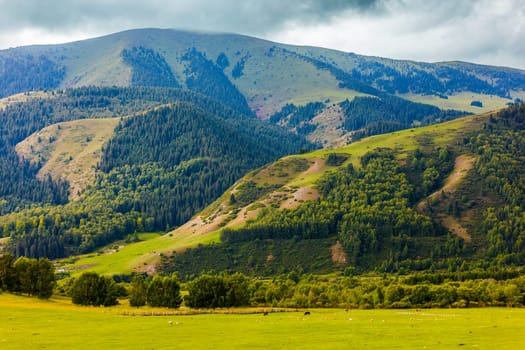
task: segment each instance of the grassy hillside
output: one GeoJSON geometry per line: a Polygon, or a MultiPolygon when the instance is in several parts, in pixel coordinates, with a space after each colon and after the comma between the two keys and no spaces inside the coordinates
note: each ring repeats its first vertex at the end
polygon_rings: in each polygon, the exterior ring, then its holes
{"type": "MultiPolygon", "coordinates": [[[[428,104],[436,106],[442,109],[449,109],[460,110],[475,114],[488,112],[500,109],[506,107],[508,103],[512,101],[507,98],[503,98],[495,95],[490,95],[468,92],[461,92],[450,95],[444,98],[434,95],[425,95],[405,94],[400,96],[411,101],[415,102],[428,104]],[[482,107],[473,106],[470,104],[474,101],[479,101],[482,103],[482,107]]],[[[519,94],[515,97],[522,98],[519,94]]]]}
{"type": "MultiPolygon", "coordinates": [[[[410,101],[430,104],[442,108],[478,113],[501,108],[525,96],[525,72],[516,69],[483,66],[459,62],[439,63],[435,64],[371,57],[314,47],[297,47],[239,35],[152,29],[137,29],[73,43],[57,45],[25,47],[0,51],[0,98],[27,90],[76,87],[92,85],[103,86],[180,86],[198,91],[227,104],[230,97],[237,101],[245,100],[244,113],[250,108],[259,118],[266,119],[278,112],[287,104],[303,106],[311,102],[322,102],[326,104],[325,110],[346,100],[352,101],[356,96],[386,94],[399,96],[410,101]],[[27,71],[35,73],[33,79],[26,81],[27,71]],[[473,101],[481,102],[483,107],[471,107],[473,101]],[[194,82],[197,77],[207,77],[208,81],[194,82]],[[11,81],[20,81],[14,86],[11,81]],[[202,69],[204,60],[207,68],[202,69]]],[[[340,139],[353,129],[336,134],[321,118],[312,124],[319,126],[311,139],[332,146],[341,144],[340,139]]],[[[336,128],[340,128],[345,123],[337,123],[336,128]]],[[[337,118],[331,118],[331,126],[337,118]]]]}
{"type": "Polygon", "coordinates": [[[258,274],[276,274],[273,265],[283,267],[285,271],[320,272],[326,269],[342,270],[347,266],[360,270],[393,271],[466,268],[505,261],[504,265],[519,263],[524,255],[518,243],[521,210],[512,203],[521,203],[522,189],[511,195],[503,186],[517,186],[521,175],[510,175],[519,169],[523,151],[521,131],[520,116],[519,107],[494,117],[486,115],[463,118],[444,124],[371,137],[340,149],[318,151],[304,155],[290,157],[252,174],[237,183],[221,201],[202,213],[201,220],[212,232],[217,227],[224,227],[221,233],[222,246],[204,247],[164,259],[164,266],[167,270],[193,274],[212,269],[258,274]],[[481,147],[502,147],[500,134],[515,133],[516,149],[500,155],[512,170],[506,171],[497,185],[494,178],[479,182],[491,161],[470,143],[487,138],[493,143],[481,147]],[[517,227],[508,231],[514,238],[508,241],[502,236],[508,226],[517,227]],[[498,246],[486,250],[488,241],[498,242],[498,246]],[[300,243],[309,246],[305,251],[296,250],[300,243]],[[497,217],[506,219],[495,228],[497,217]],[[488,255],[499,258],[488,263],[488,255]],[[316,252],[323,245],[324,251],[316,252]],[[388,161],[391,154],[394,161],[388,161]]]}
{"type": "MultiPolygon", "coordinates": [[[[129,273],[133,271],[143,271],[160,262],[161,258],[159,254],[169,255],[174,251],[181,252],[199,242],[218,242],[221,229],[225,227],[233,228],[242,227],[250,220],[254,220],[264,208],[293,209],[306,202],[319,198],[318,181],[329,172],[333,171],[350,163],[358,169],[362,156],[376,148],[390,148],[396,150],[399,161],[403,162],[411,151],[419,147],[425,147],[430,144],[440,147],[454,144],[453,140],[459,140],[469,133],[480,128],[490,115],[479,115],[466,117],[445,123],[366,138],[342,148],[327,150],[321,150],[309,153],[285,157],[274,163],[250,173],[236,183],[216,201],[179,228],[161,237],[134,244],[122,244],[126,247],[111,255],[103,253],[99,256],[84,256],[71,264],[65,265],[69,268],[84,268],[102,272],[111,272],[114,265],[116,273],[129,273]],[[326,163],[331,154],[343,155],[342,162],[334,166],[326,163]]],[[[267,250],[261,250],[261,254],[266,254],[267,250]]],[[[332,266],[337,269],[337,263],[332,266]]]]}
{"type": "Polygon", "coordinates": [[[68,181],[70,186],[70,199],[76,199],[85,188],[95,180],[96,168],[101,159],[102,147],[112,136],[115,128],[119,122],[118,117],[110,119],[84,119],[70,122],[60,123],[47,127],[30,136],[16,146],[17,154],[32,162],[42,164],[37,176],[42,180],[49,175],[55,180],[60,179],[68,181]]]}

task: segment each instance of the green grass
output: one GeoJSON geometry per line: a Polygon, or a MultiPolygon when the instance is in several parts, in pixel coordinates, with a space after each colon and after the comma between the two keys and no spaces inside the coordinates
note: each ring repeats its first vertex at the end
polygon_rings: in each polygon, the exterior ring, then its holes
{"type": "Polygon", "coordinates": [[[189,232],[185,234],[168,234],[160,236],[157,234],[151,234],[144,236],[140,236],[141,239],[148,239],[137,243],[126,244],[122,242],[117,242],[111,245],[111,247],[120,246],[119,250],[105,249],[99,254],[94,253],[80,256],[72,264],[68,259],[56,262],[58,267],[70,270],[72,276],[87,271],[92,271],[101,274],[128,274],[134,271],[145,270],[150,266],[160,261],[160,254],[167,254],[173,251],[194,247],[200,244],[208,244],[219,241],[219,232],[206,235],[192,235],[189,232]]]}
{"type": "Polygon", "coordinates": [[[522,349],[524,344],[522,332],[525,326],[525,309],[488,308],[480,309],[402,310],[311,310],[311,316],[304,316],[302,312],[271,313],[265,317],[260,314],[209,314],[185,316],[123,316],[132,312],[147,313],[151,311],[161,312],[149,308],[131,309],[125,305],[109,308],[80,307],[71,305],[67,299],[55,299],[44,301],[2,294],[0,298],[0,347],[7,350],[48,348],[57,349],[170,349],[178,348],[197,349],[407,349],[443,349],[470,348],[483,349],[522,349]]]}
{"type": "MultiPolygon", "coordinates": [[[[350,162],[357,168],[360,164],[360,158],[367,153],[378,148],[391,148],[398,151],[398,156],[401,160],[411,151],[422,145],[424,139],[430,140],[434,146],[443,146],[447,145],[454,139],[479,126],[486,115],[479,116],[470,116],[457,119],[452,121],[419,128],[410,129],[368,137],[344,147],[335,149],[324,149],[306,154],[298,155],[295,157],[308,158],[325,158],[331,153],[345,153],[351,155],[346,163],[350,162]]],[[[287,185],[294,186],[314,186],[316,181],[321,178],[329,167],[323,167],[321,171],[296,179],[287,185]]]]}
{"type": "Polygon", "coordinates": [[[470,92],[463,92],[461,93],[457,93],[448,97],[448,99],[443,99],[434,95],[421,95],[409,94],[399,95],[401,97],[414,102],[429,104],[442,109],[452,109],[464,111],[472,113],[484,113],[504,108],[508,102],[512,101],[498,96],[492,95],[479,94],[470,92]],[[473,101],[480,101],[483,103],[483,107],[476,107],[469,105],[473,101]]]}

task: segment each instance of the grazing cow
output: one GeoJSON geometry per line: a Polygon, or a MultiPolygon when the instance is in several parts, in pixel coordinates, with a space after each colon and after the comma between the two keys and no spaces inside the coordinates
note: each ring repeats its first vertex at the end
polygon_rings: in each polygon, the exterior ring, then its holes
{"type": "Polygon", "coordinates": [[[268,316],[269,314],[266,310],[263,314],[263,316],[268,316]]]}
{"type": "Polygon", "coordinates": [[[168,323],[169,327],[170,326],[173,324],[172,320],[169,320],[168,323]]]}
{"type": "Polygon", "coordinates": [[[305,317],[306,315],[310,315],[311,314],[310,311],[305,311],[307,312],[304,312],[305,317]]]}

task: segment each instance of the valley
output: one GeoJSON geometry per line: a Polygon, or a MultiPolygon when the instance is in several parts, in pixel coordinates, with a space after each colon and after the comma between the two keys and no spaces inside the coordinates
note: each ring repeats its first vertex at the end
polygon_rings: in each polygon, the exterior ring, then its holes
{"type": "Polygon", "coordinates": [[[116,348],[144,343],[144,336],[164,339],[154,345],[167,348],[172,335],[199,349],[230,332],[233,347],[300,347],[306,334],[313,347],[341,348],[341,340],[362,347],[391,347],[393,342],[376,334],[400,335],[406,338],[406,348],[421,347],[489,346],[496,333],[508,348],[520,348],[512,334],[522,323],[519,307],[524,306],[525,223],[524,219],[525,113],[525,71],[460,62],[427,63],[359,55],[321,48],[287,45],[240,35],[143,28],[65,44],[24,47],[0,51],[0,308],[7,328],[1,328],[0,342],[15,338],[17,348],[46,345],[68,324],[72,331],[60,339],[59,348],[78,343],[78,329],[85,327],[96,340],[85,347],[99,346],[108,333],[117,334],[119,329],[141,327],[142,335],[125,332],[111,344],[116,348]],[[39,319],[29,339],[28,316],[39,319]],[[271,339],[288,334],[287,342],[272,343],[271,339]],[[448,337],[438,337],[435,329],[448,330],[448,337]],[[204,326],[212,336],[198,338],[204,326]],[[480,322],[475,328],[468,322],[474,318],[480,322]],[[413,337],[414,328],[426,336],[413,337]],[[102,322],[109,328],[94,327],[102,322]]]}

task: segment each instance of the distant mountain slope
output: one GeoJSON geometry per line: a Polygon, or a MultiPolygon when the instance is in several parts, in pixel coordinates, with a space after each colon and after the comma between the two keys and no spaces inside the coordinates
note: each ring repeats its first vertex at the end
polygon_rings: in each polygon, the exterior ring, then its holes
{"type": "MultiPolygon", "coordinates": [[[[218,34],[159,29],[137,29],[68,44],[24,47],[0,51],[0,97],[28,90],[73,87],[90,85],[105,86],[180,86],[200,92],[246,114],[254,114],[263,119],[269,118],[288,104],[303,106],[309,103],[324,103],[325,107],[318,114],[328,111],[333,105],[362,95],[384,97],[394,95],[415,102],[431,104],[445,110],[450,109],[479,113],[500,108],[525,97],[525,72],[517,69],[485,66],[461,62],[426,63],[365,56],[320,48],[291,46],[233,34],[218,34]]],[[[341,140],[349,137],[354,130],[345,130],[345,115],[340,115],[341,122],[332,117],[331,124],[340,131],[335,138],[333,132],[325,132],[323,120],[310,120],[310,126],[301,130],[310,136],[317,129],[310,139],[320,139],[327,145],[337,144],[341,140]]]]}

